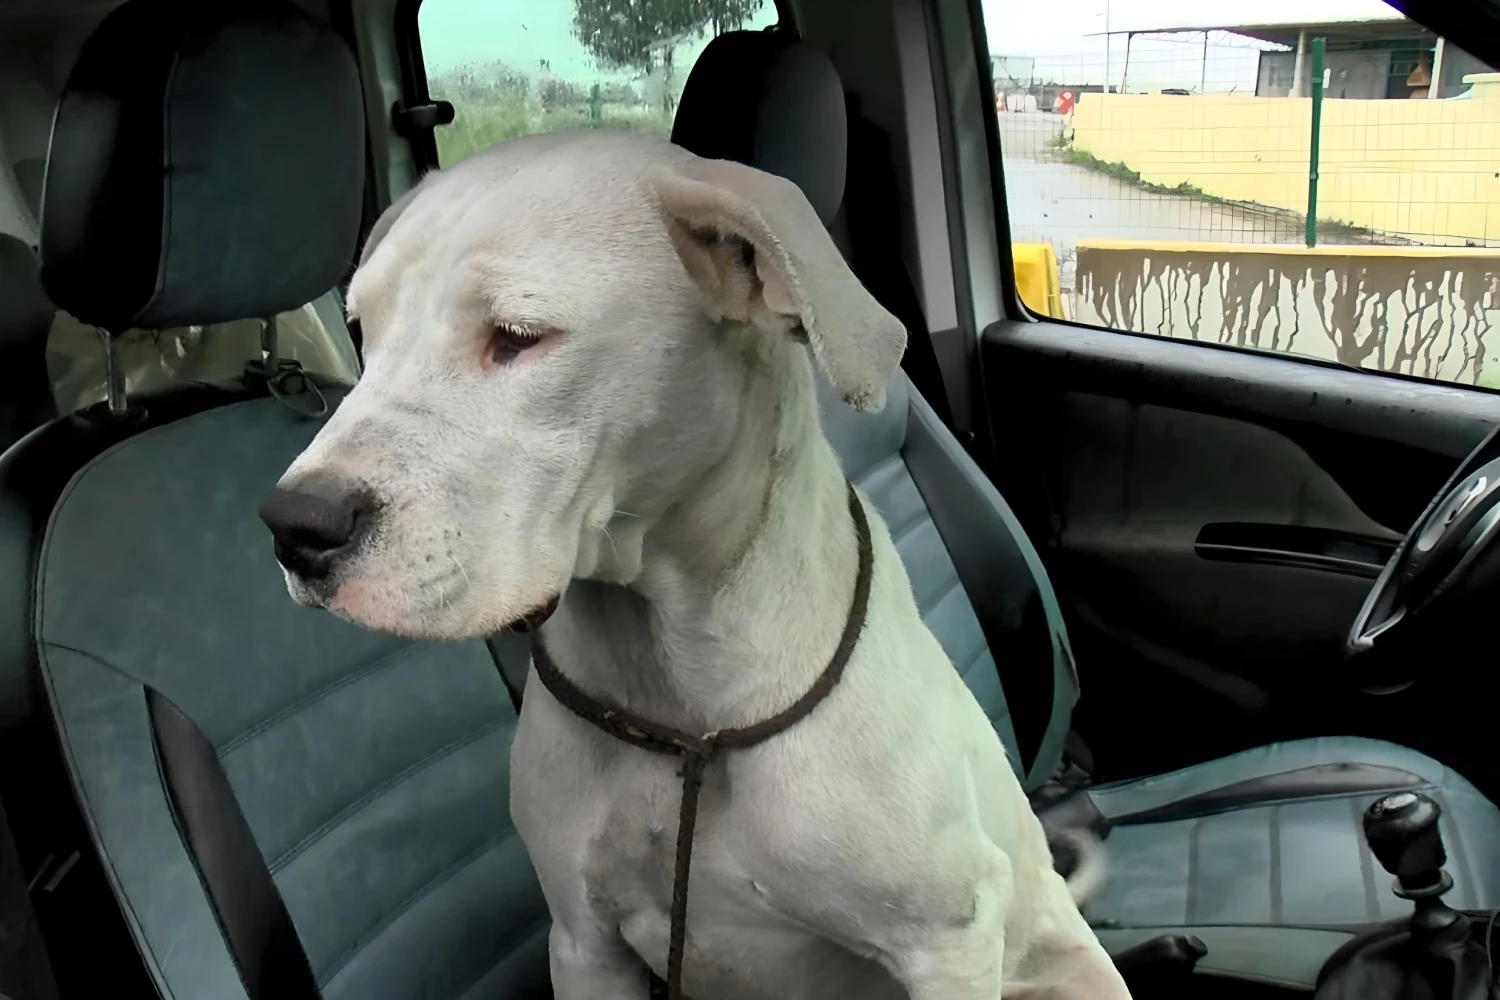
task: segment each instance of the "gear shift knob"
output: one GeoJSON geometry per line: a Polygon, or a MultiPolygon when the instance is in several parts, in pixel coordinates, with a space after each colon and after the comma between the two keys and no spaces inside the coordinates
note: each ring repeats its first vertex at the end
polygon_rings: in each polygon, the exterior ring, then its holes
{"type": "Polygon", "coordinates": [[[1443,870],[1446,854],[1439,829],[1440,807],[1436,801],[1421,793],[1397,792],[1376,800],[1365,813],[1363,822],[1365,837],[1372,853],[1384,868],[1396,878],[1397,895],[1413,899],[1443,894],[1451,885],[1451,879],[1443,870]]]}

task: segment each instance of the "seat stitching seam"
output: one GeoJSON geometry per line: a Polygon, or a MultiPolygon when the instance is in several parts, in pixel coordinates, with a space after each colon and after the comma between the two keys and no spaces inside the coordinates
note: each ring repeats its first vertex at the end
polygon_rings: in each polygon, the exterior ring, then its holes
{"type": "Polygon", "coordinates": [[[1279,925],[1284,917],[1284,912],[1281,828],[1280,815],[1281,805],[1274,805],[1269,808],[1268,823],[1269,849],[1269,861],[1270,923],[1279,925]]]}
{"type": "MultiPolygon", "coordinates": [[[[1330,923],[1291,923],[1275,924],[1247,921],[1200,923],[1190,925],[1196,928],[1232,930],[1246,928],[1273,930],[1297,930],[1333,933],[1350,933],[1382,922],[1364,920],[1344,924],[1330,923]]],[[[1101,932],[1121,930],[1168,930],[1188,926],[1181,923],[1168,921],[1163,923],[1146,923],[1140,924],[1115,922],[1096,928],[1101,932]]]]}
{"type": "Polygon", "coordinates": [[[890,531],[893,544],[898,546],[901,542],[921,528],[923,524],[933,523],[930,513],[923,505],[907,520],[898,527],[890,531]]]}
{"type": "Polygon", "coordinates": [[[359,937],[332,963],[325,975],[319,978],[320,989],[328,984],[348,962],[420,902],[467,868],[508,840],[519,835],[512,831],[499,834],[483,842],[475,849],[439,873],[418,889],[389,914],[359,937]]]}
{"type": "MultiPolygon", "coordinates": [[[[1400,791],[1431,790],[1438,787],[1424,780],[1420,786],[1401,786],[1345,790],[1312,795],[1261,799],[1225,806],[1206,808],[1201,812],[1192,812],[1176,817],[1145,822],[1132,822],[1130,818],[1138,813],[1112,814],[1113,822],[1122,826],[1150,826],[1168,822],[1181,822],[1191,819],[1202,819],[1242,810],[1349,799],[1353,800],[1368,796],[1378,796],[1400,791]]],[[[1192,797],[1185,795],[1182,799],[1174,800],[1141,812],[1163,809],[1192,797]]]]}
{"type": "Polygon", "coordinates": [[[981,643],[977,649],[965,660],[965,665],[961,668],[956,667],[960,677],[965,679],[967,684],[967,677],[981,662],[986,654],[990,652],[986,644],[981,643]]]}
{"type": "Polygon", "coordinates": [[[253,739],[341,689],[370,676],[386,668],[399,664],[423,647],[413,643],[380,657],[352,672],[343,675],[332,682],[307,694],[290,705],[284,707],[223,744],[217,751],[221,758],[226,757],[253,739]]]}
{"type": "MultiPolygon", "coordinates": [[[[960,673],[964,675],[980,663],[987,654],[993,654],[984,636],[982,629],[976,627],[974,630],[977,635],[977,644],[974,650],[966,659],[966,665],[960,673]]],[[[996,675],[998,680],[998,666],[996,662],[996,675]]],[[[1004,687],[1002,682],[1001,686],[1002,692],[1004,687]]]]}
{"type": "MultiPolygon", "coordinates": [[[[962,591],[967,599],[967,594],[955,569],[950,562],[942,576],[940,585],[931,585],[923,590],[930,589],[933,593],[929,601],[918,600],[919,613],[924,616],[934,611],[955,591],[962,591]]],[[[913,586],[913,596],[916,597],[916,587],[913,586]]]]}
{"type": "Polygon", "coordinates": [[[1376,889],[1371,853],[1363,833],[1363,811],[1360,807],[1359,799],[1351,795],[1348,800],[1352,814],[1356,845],[1363,887],[1367,917],[1371,922],[1379,920],[1379,906],[1376,889]]]}
{"type": "Polygon", "coordinates": [[[370,805],[403,782],[440,762],[464,747],[503,727],[505,720],[500,719],[488,723],[476,730],[442,747],[433,753],[413,763],[370,790],[322,824],[285,852],[269,866],[273,874],[280,871],[335,828],[357,813],[370,805]]]}
{"type": "MultiPolygon", "coordinates": [[[[1113,786],[1152,789],[1157,787],[1168,779],[1179,778],[1203,765],[1190,765],[1171,771],[1136,779],[1127,779],[1101,786],[1101,790],[1108,790],[1113,786]]],[[[1270,774],[1282,774],[1311,767],[1319,767],[1340,762],[1338,757],[1276,772],[1270,774]]],[[[1429,778],[1401,766],[1385,764],[1376,764],[1375,766],[1399,770],[1417,777],[1423,781],[1432,782],[1429,778]]],[[[1307,741],[1290,741],[1294,743],[1301,742],[1319,742],[1325,740],[1336,740],[1340,737],[1320,737],[1307,741]]],[[[1245,754],[1232,754],[1220,760],[1227,760],[1242,756],[1245,754]]],[[[1287,746],[1286,742],[1267,746],[1287,746]]],[[[1362,741],[1379,743],[1383,741],[1362,741]]],[[[1255,749],[1264,750],[1266,746],[1255,749]]],[[[1394,747],[1394,743],[1386,745],[1394,747]]]]}
{"type": "Polygon", "coordinates": [[[487,968],[481,970],[479,974],[462,986],[450,996],[450,1000],[459,1000],[491,972],[508,962],[519,948],[539,936],[538,932],[544,933],[550,933],[550,917],[545,917],[537,923],[533,931],[522,939],[521,944],[509,950],[494,963],[487,968]]]}
{"type": "Polygon", "coordinates": [[[1194,926],[1196,917],[1200,855],[1200,835],[1203,822],[1201,818],[1193,821],[1189,831],[1184,926],[1194,926]]]}

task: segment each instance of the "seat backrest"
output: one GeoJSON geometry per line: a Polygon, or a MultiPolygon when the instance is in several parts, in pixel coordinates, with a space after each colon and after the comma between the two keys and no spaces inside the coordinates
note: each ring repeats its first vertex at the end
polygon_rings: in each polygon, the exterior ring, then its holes
{"type": "MultiPolygon", "coordinates": [[[[883,412],[863,415],[845,404],[819,380],[823,425],[852,479],[866,491],[888,523],[908,571],[923,620],[934,633],[995,726],[1027,790],[1042,786],[1058,768],[1077,696],[1077,678],[1061,613],[1038,554],[1000,495],[904,373],[898,374],[883,412]]],[[[672,139],[700,155],[735,159],[784,176],[801,186],[826,224],[836,215],[845,187],[847,128],[846,104],[838,74],[826,55],[776,32],[735,32],[718,38],[706,48],[687,81],[672,139]]],[[[851,236],[894,231],[850,217],[851,236]]],[[[880,259],[846,247],[853,261],[880,259]]],[[[889,289],[870,289],[880,300],[889,289]]]]}
{"type": "MultiPolygon", "coordinates": [[[[212,408],[130,436],[80,469],[58,501],[40,553],[34,629],[40,672],[75,790],[146,967],[164,996],[304,1000],[306,981],[324,998],[497,1000],[545,995],[547,914],[534,873],[509,819],[507,757],[516,715],[484,644],[421,645],[368,633],[292,603],[255,507],[320,424],[269,398],[212,408]]],[[[98,326],[184,325],[279,313],[315,298],[343,275],[357,242],[363,169],[363,118],[357,70],[347,46],[328,26],[281,0],[223,5],[131,0],[108,16],[83,51],[57,115],[43,209],[43,273],[61,308],[98,326]],[[104,277],[120,255],[145,253],[154,263],[104,277]],[[99,113],[115,113],[114,127],[83,132],[99,113]]]]}
{"type": "Polygon", "coordinates": [[[865,491],[885,519],[906,568],[923,621],[939,641],[1002,738],[1024,787],[1032,792],[1052,777],[1060,763],[1079,691],[1065,623],[1041,559],[1001,495],[902,372],[897,374],[883,410],[872,415],[849,408],[821,379],[818,386],[822,425],[851,479],[865,491]]]}
{"type": "Polygon", "coordinates": [[[789,36],[783,28],[769,31],[732,31],[714,38],[697,59],[682,92],[673,125],[672,142],[706,158],[735,160],[796,181],[826,226],[833,223],[844,197],[847,149],[847,124],[845,102],[838,72],[824,53],[789,36]]]}

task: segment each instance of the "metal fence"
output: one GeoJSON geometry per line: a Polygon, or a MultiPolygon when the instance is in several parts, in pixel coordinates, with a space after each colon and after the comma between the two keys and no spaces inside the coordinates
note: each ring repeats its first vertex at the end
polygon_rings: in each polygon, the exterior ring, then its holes
{"type": "Polygon", "coordinates": [[[1201,32],[1195,47],[1178,38],[1111,54],[1109,94],[1099,84],[1103,51],[1032,61],[996,60],[996,92],[1012,239],[1052,245],[1057,261],[1065,316],[1175,336],[1204,337],[1207,329],[1251,345],[1298,350],[1387,370],[1485,384],[1500,365],[1483,340],[1495,311],[1500,241],[1500,74],[1469,74],[1452,98],[1414,100],[1402,90],[1409,79],[1414,94],[1425,87],[1420,74],[1386,58],[1374,72],[1343,56],[1314,67],[1307,97],[1295,97],[1278,47],[1206,43],[1201,32]],[[1189,292],[1196,301],[1209,297],[1208,315],[1260,318],[1237,334],[1204,323],[1201,306],[1189,323],[1183,304],[1165,300],[1189,292]],[[1328,320],[1324,335],[1292,337],[1292,332],[1316,329],[1319,315],[1328,320]],[[1094,82],[1068,86],[1067,75],[1094,82]]]}

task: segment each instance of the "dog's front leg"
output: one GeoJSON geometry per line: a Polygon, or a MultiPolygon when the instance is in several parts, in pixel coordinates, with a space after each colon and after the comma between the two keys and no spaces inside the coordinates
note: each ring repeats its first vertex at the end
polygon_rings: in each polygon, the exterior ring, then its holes
{"type": "Polygon", "coordinates": [[[620,938],[611,940],[601,933],[574,934],[555,922],[549,935],[550,970],[555,1000],[648,1000],[649,978],[647,967],[620,938]]]}
{"type": "Polygon", "coordinates": [[[1005,925],[1013,890],[1010,860],[997,848],[987,845],[985,861],[974,884],[972,910],[967,919],[938,925],[930,924],[893,929],[883,948],[888,966],[907,991],[911,1000],[998,1000],[1002,995],[1003,961],[1005,950],[1005,925]]]}

